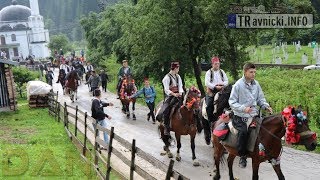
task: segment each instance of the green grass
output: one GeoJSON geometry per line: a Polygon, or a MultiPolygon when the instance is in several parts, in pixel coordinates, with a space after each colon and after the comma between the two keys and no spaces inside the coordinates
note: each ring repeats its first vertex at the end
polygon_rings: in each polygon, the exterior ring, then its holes
{"type": "MultiPolygon", "coordinates": [[[[0,152],[1,164],[0,179],[98,179],[94,171],[91,167],[83,161],[79,153],[68,137],[64,129],[63,124],[55,121],[52,116],[48,116],[48,109],[31,109],[29,108],[26,100],[19,100],[19,110],[15,112],[1,112],[0,121],[0,152]]],[[[119,179],[114,173],[111,179],[119,179]]]]}
{"type": "Polygon", "coordinates": [[[263,63],[272,63],[273,56],[277,57],[278,56],[282,58],[282,64],[301,64],[301,60],[303,53],[306,53],[308,57],[308,63],[306,64],[315,64],[315,59],[313,59],[313,49],[310,47],[306,46],[302,46],[302,48],[298,53],[294,52],[296,51],[295,46],[291,45],[288,45],[286,51],[289,55],[287,61],[285,61],[284,54],[281,47],[280,46],[279,52],[275,51],[274,56],[272,50],[273,52],[274,47],[265,45],[264,46],[260,46],[256,49],[256,53],[254,53],[254,47],[252,47],[248,48],[249,55],[252,62],[263,63]],[[264,52],[263,54],[262,56],[262,52],[264,52]]]}

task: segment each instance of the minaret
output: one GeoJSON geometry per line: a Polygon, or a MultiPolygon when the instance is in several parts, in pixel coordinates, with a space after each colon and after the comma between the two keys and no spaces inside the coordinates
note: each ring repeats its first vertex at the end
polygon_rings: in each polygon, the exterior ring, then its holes
{"type": "Polygon", "coordinates": [[[31,15],[32,16],[36,16],[40,15],[39,11],[39,7],[38,0],[28,0],[30,1],[31,15]]]}

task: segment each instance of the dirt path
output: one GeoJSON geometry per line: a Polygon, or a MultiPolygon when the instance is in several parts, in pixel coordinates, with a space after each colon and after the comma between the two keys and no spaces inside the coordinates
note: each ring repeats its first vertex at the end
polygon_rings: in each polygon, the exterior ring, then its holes
{"type": "MultiPolygon", "coordinates": [[[[106,93],[102,92],[103,99],[108,102],[112,102],[114,106],[105,109],[106,113],[112,116],[112,119],[108,123],[109,128],[114,125],[115,129],[115,133],[130,142],[134,139],[136,139],[136,145],[143,150],[166,164],[169,164],[169,158],[166,156],[160,156],[160,151],[162,150],[163,144],[158,134],[157,125],[146,120],[147,109],[148,108],[137,104],[135,113],[137,117],[137,120],[127,119],[121,111],[120,101],[116,97],[114,94],[108,92],[106,93]]],[[[196,155],[200,163],[200,167],[193,167],[192,162],[191,155],[190,140],[188,136],[182,137],[182,146],[180,154],[182,159],[181,162],[175,162],[174,169],[191,179],[197,179],[206,180],[212,179],[213,171],[213,154],[212,147],[205,144],[202,132],[202,134],[196,136],[196,155]]],[[[308,152],[300,151],[285,147],[282,154],[281,161],[282,170],[286,178],[292,180],[315,180],[319,179],[320,173],[320,155],[308,152]]],[[[67,102],[67,103],[75,106],[78,105],[80,109],[91,114],[91,102],[92,96],[89,92],[87,86],[82,83],[79,88],[78,99],[75,103],[71,103],[67,96],[63,96],[60,84],[54,83],[54,91],[59,90],[59,96],[67,102]]],[[[247,169],[242,169],[238,168],[238,159],[236,159],[234,165],[234,173],[235,177],[245,180],[250,179],[252,174],[251,167],[251,161],[249,158],[247,169]]],[[[276,175],[269,163],[262,163],[260,167],[259,174],[260,179],[266,180],[269,179],[277,179],[276,175]]],[[[222,177],[221,179],[228,179],[227,167],[223,166],[221,171],[222,177]]],[[[176,147],[171,148],[171,149],[175,156],[176,147]]],[[[58,73],[56,69],[55,73],[56,77],[58,73]]]]}

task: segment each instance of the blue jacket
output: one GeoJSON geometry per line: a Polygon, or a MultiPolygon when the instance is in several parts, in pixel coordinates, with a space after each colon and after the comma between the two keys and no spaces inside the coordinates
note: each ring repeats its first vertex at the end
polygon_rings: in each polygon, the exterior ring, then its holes
{"type": "Polygon", "coordinates": [[[138,91],[138,92],[131,96],[134,98],[141,95],[142,94],[144,94],[145,98],[145,100],[147,103],[151,103],[154,102],[156,96],[156,92],[154,87],[150,86],[148,87],[144,87],[138,91]]]}

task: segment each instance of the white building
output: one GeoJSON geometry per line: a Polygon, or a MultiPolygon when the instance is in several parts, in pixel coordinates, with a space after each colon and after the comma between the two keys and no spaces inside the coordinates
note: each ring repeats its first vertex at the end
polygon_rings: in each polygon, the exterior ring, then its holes
{"type": "Polygon", "coordinates": [[[0,12],[0,50],[6,52],[7,58],[12,59],[21,57],[25,58],[30,55],[35,56],[35,58],[42,58],[49,57],[50,55],[48,47],[49,39],[49,33],[47,29],[44,29],[44,24],[43,17],[40,15],[39,10],[38,0],[29,0],[30,4],[30,8],[25,6],[19,5],[18,6],[17,1],[13,0],[11,5],[3,8],[0,12]]]}

